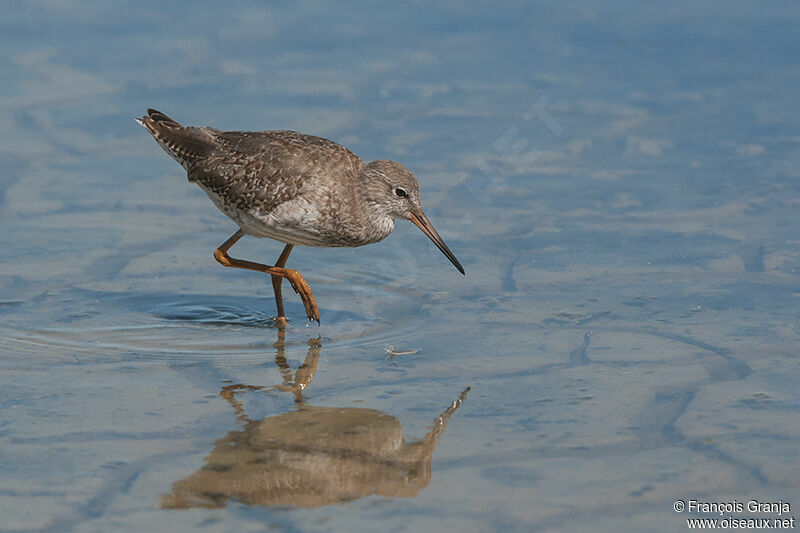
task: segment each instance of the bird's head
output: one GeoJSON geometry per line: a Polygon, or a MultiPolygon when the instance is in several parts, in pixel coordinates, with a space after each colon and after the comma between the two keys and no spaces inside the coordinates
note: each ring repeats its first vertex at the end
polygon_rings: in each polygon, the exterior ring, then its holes
{"type": "Polygon", "coordinates": [[[397,162],[386,160],[377,160],[369,163],[361,171],[361,184],[364,200],[375,208],[380,214],[395,219],[399,218],[409,220],[422,230],[463,275],[464,269],[434,228],[421,209],[419,186],[415,176],[406,168],[397,162]]]}

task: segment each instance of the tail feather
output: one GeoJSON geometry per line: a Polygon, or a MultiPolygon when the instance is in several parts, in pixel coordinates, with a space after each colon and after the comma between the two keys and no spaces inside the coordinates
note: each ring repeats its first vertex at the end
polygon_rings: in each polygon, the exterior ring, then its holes
{"type": "Polygon", "coordinates": [[[164,123],[168,123],[175,126],[181,126],[181,124],[164,114],[157,110],[148,107],[147,111],[149,118],[156,122],[164,123]]]}
{"type": "Polygon", "coordinates": [[[135,119],[139,124],[146,128],[165,151],[186,169],[195,161],[206,157],[212,153],[218,144],[216,137],[217,130],[206,127],[186,127],[157,110],[148,108],[146,116],[135,119]]]}

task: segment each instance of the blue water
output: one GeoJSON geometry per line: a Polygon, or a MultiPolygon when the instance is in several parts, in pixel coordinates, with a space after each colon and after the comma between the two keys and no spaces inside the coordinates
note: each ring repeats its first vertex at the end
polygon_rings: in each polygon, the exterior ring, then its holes
{"type": "MultiPolygon", "coordinates": [[[[675,500],[790,502],[792,517],[800,506],[800,358],[800,199],[799,8],[793,2],[561,3],[274,4],[75,3],[54,1],[7,3],[0,17],[0,228],[0,530],[11,531],[358,531],[677,531],[702,513],[672,510],[675,500]],[[237,229],[132,119],[152,106],[185,123],[246,130],[293,129],[340,141],[366,160],[390,158],[404,163],[420,180],[425,211],[468,272],[463,278],[415,227],[402,221],[384,243],[357,249],[295,249],[287,266],[301,270],[319,302],[322,326],[306,326],[299,298],[283,290],[290,326],[282,338],[271,320],[274,310],[270,280],[255,273],[221,268],[210,253],[237,229]]],[[[270,264],[282,250],[279,243],[246,237],[234,255],[270,264]]],[[[730,516],[779,518],[745,511],[730,516]]]]}

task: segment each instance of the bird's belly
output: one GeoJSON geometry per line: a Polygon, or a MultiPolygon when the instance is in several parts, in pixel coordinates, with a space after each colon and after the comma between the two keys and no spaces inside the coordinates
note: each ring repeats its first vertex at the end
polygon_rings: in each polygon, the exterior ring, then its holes
{"type": "Polygon", "coordinates": [[[284,243],[317,247],[354,247],[369,244],[380,240],[390,233],[393,228],[393,222],[389,219],[390,226],[387,231],[381,231],[379,235],[361,235],[337,224],[329,217],[324,217],[309,203],[300,198],[283,204],[267,213],[260,212],[256,209],[241,209],[225,202],[221,196],[201,186],[212,201],[221,211],[237,223],[246,235],[270,238],[284,243]]]}
{"type": "Polygon", "coordinates": [[[246,234],[257,237],[265,237],[289,244],[312,246],[338,246],[334,243],[327,242],[318,235],[301,227],[295,226],[290,226],[278,223],[269,217],[263,217],[246,212],[238,212],[232,217],[246,234]]]}

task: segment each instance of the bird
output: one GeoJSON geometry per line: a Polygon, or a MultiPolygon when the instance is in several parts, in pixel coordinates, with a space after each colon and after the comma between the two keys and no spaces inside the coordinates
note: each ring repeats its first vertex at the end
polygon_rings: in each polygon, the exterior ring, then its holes
{"type": "Polygon", "coordinates": [[[257,271],[270,275],[277,308],[276,322],[283,327],[287,325],[280,285],[284,277],[300,297],[309,322],[320,324],[319,310],[311,288],[299,272],[284,267],[294,246],[325,247],[357,247],[381,241],[393,231],[395,219],[408,220],[417,226],[450,261],[462,275],[466,271],[422,211],[419,186],[416,177],[404,166],[391,160],[377,160],[367,163],[347,148],[325,138],[289,130],[269,131],[225,131],[205,126],[185,126],[156,110],[148,107],[146,116],[134,119],[148,131],[162,148],[186,170],[188,181],[196,183],[219,209],[239,226],[238,230],[215,250],[213,256],[223,266],[257,271]],[[231,257],[228,253],[231,247],[245,235],[273,239],[285,245],[274,266],[231,257]]]}

